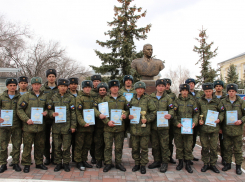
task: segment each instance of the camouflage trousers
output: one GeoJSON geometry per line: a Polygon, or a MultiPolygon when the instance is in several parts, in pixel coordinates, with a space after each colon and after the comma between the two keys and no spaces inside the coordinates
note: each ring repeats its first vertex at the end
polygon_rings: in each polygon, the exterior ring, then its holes
{"type": "Polygon", "coordinates": [[[193,135],[189,134],[179,134],[175,133],[174,136],[175,140],[174,140],[176,147],[176,159],[180,159],[191,160],[193,159],[192,148],[193,139],[193,135]]]}
{"type": "Polygon", "coordinates": [[[15,164],[19,164],[20,156],[20,147],[22,140],[22,132],[21,128],[12,128],[11,130],[11,127],[4,127],[0,128],[0,165],[7,164],[8,152],[8,146],[11,136],[12,146],[12,152],[11,154],[13,159],[12,163],[15,164]]]}
{"type": "Polygon", "coordinates": [[[154,159],[154,161],[162,161],[164,163],[168,163],[169,158],[170,154],[169,145],[169,131],[168,129],[166,130],[152,130],[151,133],[152,152],[154,159]]]}
{"type": "Polygon", "coordinates": [[[104,138],[104,129],[102,128],[95,128],[94,142],[95,144],[95,159],[98,160],[104,160],[104,151],[105,147],[104,138]]]}
{"type": "Polygon", "coordinates": [[[232,162],[232,153],[234,153],[235,158],[235,162],[237,165],[241,165],[243,160],[242,153],[242,146],[243,144],[242,139],[242,135],[236,136],[229,136],[225,134],[223,134],[224,140],[223,144],[224,144],[225,151],[224,152],[224,158],[228,164],[232,162]]]}
{"type": "Polygon", "coordinates": [[[71,160],[70,148],[71,144],[71,134],[57,134],[53,133],[52,136],[54,144],[55,149],[54,152],[54,162],[58,164],[62,164],[62,160],[63,158],[63,163],[66,164],[70,162],[71,160]]]}
{"type": "Polygon", "coordinates": [[[115,162],[116,164],[120,164],[122,161],[122,155],[124,140],[124,131],[122,132],[104,132],[104,140],[105,144],[104,155],[104,160],[106,164],[112,164],[112,151],[113,141],[114,139],[115,151],[115,162]]]}
{"type": "Polygon", "coordinates": [[[224,150],[225,150],[223,142],[224,141],[223,138],[223,134],[219,134],[220,148],[221,157],[224,158],[224,150]]]}
{"type": "Polygon", "coordinates": [[[92,158],[95,158],[95,143],[94,139],[95,133],[95,129],[93,132],[91,145],[90,150],[90,154],[92,158]]]}
{"type": "Polygon", "coordinates": [[[132,157],[135,161],[135,165],[140,165],[144,166],[149,162],[148,157],[148,145],[150,138],[150,136],[139,136],[131,135],[130,137],[132,144],[132,157]]]}
{"type": "Polygon", "coordinates": [[[210,165],[215,165],[217,161],[218,158],[217,153],[217,145],[219,133],[217,132],[211,133],[207,133],[201,132],[200,135],[200,139],[202,147],[201,156],[202,154],[202,160],[204,163],[204,165],[206,165],[210,163],[210,165]]]}
{"type": "Polygon", "coordinates": [[[170,124],[169,133],[169,145],[170,155],[172,158],[173,151],[173,147],[174,147],[173,143],[174,135],[174,128],[173,124],[170,124]]]}
{"type": "Polygon", "coordinates": [[[54,144],[53,139],[51,143],[52,143],[52,147],[51,146],[50,141],[51,131],[53,120],[50,120],[50,118],[46,124],[45,122],[45,139],[46,137],[45,142],[44,155],[46,158],[50,158],[50,150],[52,149],[51,156],[51,158],[54,158],[54,151],[53,151],[55,147],[54,148],[54,144]]]}
{"type": "Polygon", "coordinates": [[[43,155],[45,143],[45,132],[43,131],[35,133],[27,132],[24,131],[23,134],[23,144],[24,146],[23,151],[21,164],[24,165],[31,165],[31,157],[32,145],[34,142],[34,157],[36,165],[44,164],[43,163],[43,155]]]}
{"type": "Polygon", "coordinates": [[[91,146],[93,133],[91,132],[76,132],[75,139],[75,145],[74,158],[75,162],[80,163],[78,162],[86,161],[88,160],[87,155],[88,157],[88,151],[89,151],[91,146]]]}

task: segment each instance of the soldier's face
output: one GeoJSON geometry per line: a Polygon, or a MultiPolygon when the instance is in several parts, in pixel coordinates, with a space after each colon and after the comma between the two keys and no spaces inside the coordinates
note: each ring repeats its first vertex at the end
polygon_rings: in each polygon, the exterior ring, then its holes
{"type": "Polygon", "coordinates": [[[47,78],[48,82],[50,83],[54,83],[56,79],[56,76],[53,74],[49,74],[47,78]]]}
{"type": "Polygon", "coordinates": [[[144,55],[148,57],[151,57],[153,53],[153,49],[152,46],[146,46],[143,52],[144,52],[144,55]]]}
{"type": "Polygon", "coordinates": [[[105,88],[100,88],[99,91],[99,95],[101,96],[105,96],[107,92],[105,88]]]}
{"type": "Polygon", "coordinates": [[[78,85],[79,84],[73,83],[69,85],[71,91],[75,91],[77,89],[78,85]]]}
{"type": "Polygon", "coordinates": [[[181,91],[181,93],[182,97],[186,98],[187,97],[189,92],[187,92],[189,91],[185,89],[181,91]]]}
{"type": "Polygon", "coordinates": [[[216,85],[215,88],[216,92],[221,92],[223,89],[224,88],[220,85],[216,85]]]}
{"type": "Polygon", "coordinates": [[[229,90],[228,93],[229,97],[233,98],[234,97],[235,97],[237,92],[234,90],[229,90]]]}
{"type": "Polygon", "coordinates": [[[25,82],[21,82],[17,85],[23,90],[26,90],[28,85],[29,84],[25,82]]]}
{"type": "Polygon", "coordinates": [[[164,84],[159,84],[159,86],[158,84],[156,88],[157,92],[162,93],[166,90],[166,88],[164,84]]]}
{"type": "Polygon", "coordinates": [[[110,89],[111,93],[113,94],[117,94],[119,90],[119,87],[117,86],[112,86],[110,89]]]}
{"type": "Polygon", "coordinates": [[[10,90],[12,92],[16,90],[17,86],[16,84],[12,83],[10,84],[9,84],[6,86],[9,92],[10,90]]]}
{"type": "Polygon", "coordinates": [[[34,92],[35,92],[39,91],[42,85],[39,83],[34,83],[33,85],[32,83],[32,88],[34,92]]]}
{"type": "Polygon", "coordinates": [[[90,87],[85,87],[84,86],[83,91],[85,94],[89,94],[92,88],[90,87]]]}
{"type": "Polygon", "coordinates": [[[191,90],[193,90],[195,88],[195,84],[192,82],[189,83],[190,89],[191,90]]]}
{"type": "Polygon", "coordinates": [[[125,81],[125,86],[128,87],[132,86],[132,80],[128,79],[125,81]]]}
{"type": "Polygon", "coordinates": [[[138,96],[142,96],[144,94],[145,90],[144,88],[138,88],[137,87],[136,92],[138,96]]]}
{"type": "Polygon", "coordinates": [[[170,83],[167,83],[166,86],[166,90],[169,90],[170,88],[170,83]]]}
{"type": "Polygon", "coordinates": [[[66,92],[68,88],[68,86],[63,85],[59,85],[58,88],[60,94],[62,94],[66,93],[66,92]]]}
{"type": "Polygon", "coordinates": [[[93,87],[96,88],[97,88],[98,84],[102,81],[98,80],[94,80],[93,83],[93,87]]]}
{"type": "Polygon", "coordinates": [[[211,89],[207,89],[209,90],[204,90],[205,97],[210,98],[212,98],[213,90],[211,89]]]}

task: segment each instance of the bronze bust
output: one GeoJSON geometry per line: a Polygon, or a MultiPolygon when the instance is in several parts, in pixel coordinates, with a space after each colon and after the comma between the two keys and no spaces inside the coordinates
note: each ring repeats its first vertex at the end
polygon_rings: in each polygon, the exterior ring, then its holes
{"type": "Polygon", "coordinates": [[[131,64],[131,67],[137,71],[137,73],[141,75],[143,77],[140,79],[145,80],[153,80],[153,77],[158,75],[161,70],[165,67],[162,61],[158,59],[153,59],[152,57],[153,49],[151,44],[145,44],[143,47],[143,49],[144,57],[133,60],[131,64]]]}

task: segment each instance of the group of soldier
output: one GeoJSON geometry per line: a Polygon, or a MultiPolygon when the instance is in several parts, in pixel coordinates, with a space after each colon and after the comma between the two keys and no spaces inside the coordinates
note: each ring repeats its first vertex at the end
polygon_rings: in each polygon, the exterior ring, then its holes
{"type": "MultiPolygon", "coordinates": [[[[118,80],[112,80],[107,83],[101,81],[101,75],[93,75],[90,80],[82,81],[82,90],[78,92],[78,78],[60,79],[56,82],[56,69],[50,69],[46,71],[47,82],[42,86],[42,80],[39,76],[31,78],[31,89],[27,90],[28,78],[24,76],[19,77],[18,81],[12,77],[5,80],[7,89],[0,97],[0,110],[13,110],[13,121],[12,126],[0,127],[0,174],[7,170],[8,146],[11,137],[12,147],[12,166],[15,171],[22,171],[19,165],[21,144],[23,141],[23,151],[21,163],[24,167],[23,171],[27,174],[30,170],[32,148],[34,143],[34,156],[36,168],[47,170],[46,165],[52,163],[56,165],[53,171],[59,171],[63,168],[66,172],[70,172],[69,161],[76,162],[77,168],[82,171],[93,166],[87,162],[89,150],[92,158],[91,163],[96,164],[96,168],[102,168],[104,163],[103,171],[107,172],[114,167],[122,171],[126,171],[122,159],[123,146],[126,133],[130,133],[130,138],[132,145],[132,154],[135,164],[131,171],[135,172],[139,170],[142,174],[146,174],[146,166],[148,162],[148,145],[151,140],[154,162],[147,167],[150,169],[157,168],[164,173],[168,170],[168,162],[177,164],[172,157],[173,151],[173,140],[176,146],[176,158],[179,162],[175,170],[181,170],[186,162],[185,168],[189,173],[193,173],[191,166],[194,161],[199,161],[192,155],[196,142],[197,135],[199,135],[202,147],[201,156],[204,164],[201,171],[205,172],[209,169],[216,173],[220,173],[215,165],[217,161],[217,143],[219,138],[220,142],[223,171],[231,169],[232,156],[234,152],[236,165],[236,173],[241,175],[242,153],[242,144],[243,124],[245,120],[245,102],[236,94],[239,87],[235,84],[227,84],[227,93],[223,92],[224,86],[223,81],[218,80],[213,83],[206,83],[202,84],[203,96],[195,88],[195,80],[190,78],[178,87],[180,93],[178,97],[171,91],[171,80],[167,78],[156,80],[156,92],[149,95],[145,93],[146,85],[141,81],[134,83],[132,75],[125,75],[123,79],[124,86],[120,89],[120,84],[118,80]],[[98,105],[103,102],[108,102],[109,112],[113,109],[119,109],[126,111],[121,115],[122,124],[118,125],[99,111],[98,105]],[[42,114],[44,119],[43,124],[34,124],[31,118],[31,107],[42,107],[44,112],[42,114]],[[142,111],[146,111],[145,117],[141,117],[140,122],[136,124],[129,123],[135,116],[130,114],[130,107],[140,107],[142,111]],[[192,118],[193,122],[192,126],[193,134],[181,134],[181,118],[192,118]],[[55,106],[66,106],[66,123],[55,123],[54,118],[60,115],[55,110],[55,106]],[[215,126],[209,126],[205,124],[208,110],[218,111],[219,115],[215,126]],[[83,109],[94,109],[95,119],[95,125],[90,125],[84,121],[83,109]],[[168,127],[157,127],[157,111],[169,111],[164,117],[169,121],[168,127]],[[238,120],[232,125],[226,125],[226,111],[236,110],[238,114],[238,120]],[[130,101],[124,97],[124,93],[134,93],[130,101]],[[112,161],[113,141],[115,148],[115,167],[112,161]],[[50,146],[50,137],[52,131],[52,141],[50,146]],[[16,90],[18,85],[20,90],[16,90]]],[[[4,123],[4,119],[0,117],[0,123],[4,123]]]]}

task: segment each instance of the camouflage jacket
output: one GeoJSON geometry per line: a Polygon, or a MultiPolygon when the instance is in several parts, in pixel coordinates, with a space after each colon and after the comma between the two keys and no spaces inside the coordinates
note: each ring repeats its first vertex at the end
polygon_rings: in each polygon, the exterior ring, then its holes
{"type": "Polygon", "coordinates": [[[99,94],[97,88],[95,89],[96,88],[92,88],[90,92],[90,96],[94,98],[97,97],[98,97],[99,94]]]}
{"type": "Polygon", "coordinates": [[[195,128],[198,124],[198,117],[199,113],[196,101],[194,99],[193,100],[189,94],[187,98],[183,98],[180,94],[178,98],[178,99],[175,100],[174,105],[175,114],[174,121],[174,132],[180,134],[181,134],[181,128],[178,128],[177,126],[180,122],[181,124],[181,118],[192,118],[193,123],[195,123],[195,128]]]}
{"type": "MultiPolygon", "coordinates": [[[[219,98],[217,99],[221,99],[220,100],[225,98],[227,94],[224,92],[222,92],[222,94],[221,98],[219,98]]],[[[216,97],[215,93],[214,91],[212,97],[213,95],[213,99],[214,97],[217,98],[217,96],[216,97]]]]}
{"type": "Polygon", "coordinates": [[[86,95],[83,91],[80,93],[82,94],[77,97],[76,98],[76,112],[78,125],[77,126],[77,131],[80,132],[93,132],[94,130],[94,125],[91,125],[87,127],[84,127],[84,126],[86,123],[83,118],[83,110],[86,109],[94,109],[95,117],[99,117],[100,113],[101,114],[97,109],[97,105],[94,101],[94,98],[87,94],[86,95]]]}
{"type": "Polygon", "coordinates": [[[136,93],[129,104],[129,107],[135,106],[136,107],[141,107],[141,111],[146,111],[146,115],[145,116],[147,121],[146,123],[146,127],[141,127],[142,123],[140,117],[140,121],[139,124],[130,124],[130,132],[132,135],[141,136],[146,136],[150,135],[151,131],[151,122],[153,122],[154,121],[156,117],[156,113],[157,109],[155,104],[153,100],[147,95],[146,94],[144,95],[138,100],[137,95],[136,93]]]}
{"type": "MultiPolygon", "coordinates": [[[[127,103],[128,103],[126,99],[123,95],[119,94],[118,95],[117,99],[115,99],[110,95],[106,96],[103,98],[103,102],[108,102],[109,110],[109,114],[111,117],[111,109],[119,109],[127,111],[126,112],[125,114],[127,118],[128,117],[129,111],[128,112],[128,107],[127,103]]],[[[104,124],[104,131],[107,132],[120,132],[125,131],[125,120],[122,120],[122,125],[117,125],[113,127],[108,126],[108,122],[112,119],[111,118],[107,118],[103,120],[104,124]]]]}
{"type": "Polygon", "coordinates": [[[176,94],[171,91],[171,89],[167,90],[166,91],[167,95],[171,98],[173,102],[177,99],[176,94]]]}
{"type": "MultiPolygon", "coordinates": [[[[77,96],[81,95],[81,91],[76,90],[77,96]]],[[[76,98],[71,92],[69,88],[67,91],[67,92],[76,98]]]]}
{"type": "Polygon", "coordinates": [[[136,92],[134,88],[132,87],[129,92],[125,87],[124,85],[119,91],[120,94],[123,95],[123,93],[132,93],[136,94],[136,92]]]}
{"type": "Polygon", "coordinates": [[[13,110],[13,122],[11,127],[7,127],[10,128],[20,128],[22,124],[20,119],[19,118],[17,114],[17,106],[18,100],[19,100],[21,96],[18,92],[19,91],[15,91],[15,97],[14,95],[13,99],[10,99],[8,94],[8,90],[5,90],[1,96],[0,97],[0,110],[13,110]]]}
{"type": "Polygon", "coordinates": [[[196,101],[202,97],[201,93],[199,92],[201,91],[195,90],[194,91],[195,95],[193,95],[190,91],[189,94],[190,96],[196,100],[196,101]]]}
{"type": "MultiPolygon", "coordinates": [[[[104,124],[103,120],[102,120],[98,117],[96,117],[95,120],[96,124],[95,125],[96,128],[100,128],[103,129],[105,124],[104,124]]],[[[99,96],[95,98],[95,102],[98,104],[103,102],[103,97],[99,96]]]]}
{"type": "MultiPolygon", "coordinates": [[[[53,122],[52,127],[52,133],[61,134],[68,134],[69,129],[72,128],[76,129],[77,123],[76,119],[75,104],[75,97],[69,93],[67,91],[62,98],[59,93],[54,94],[51,99],[50,101],[51,107],[50,105],[51,109],[49,110],[49,114],[50,118],[54,118],[53,115],[53,114],[55,111],[55,107],[60,106],[66,106],[66,123],[55,123],[55,119],[53,122]]],[[[58,115],[57,117],[59,117],[58,115]]]]}
{"type": "Polygon", "coordinates": [[[229,96],[225,96],[227,97],[221,100],[221,110],[225,115],[226,116],[226,111],[236,110],[238,113],[238,120],[241,120],[242,122],[242,124],[240,125],[229,125],[225,124],[227,123],[226,117],[222,125],[222,129],[224,134],[231,136],[238,136],[243,134],[243,128],[245,120],[245,101],[240,98],[240,96],[236,96],[236,99],[232,105],[229,99],[229,96]]]}
{"type": "Polygon", "coordinates": [[[222,122],[224,118],[224,112],[221,112],[220,108],[221,108],[220,104],[220,100],[216,98],[212,98],[210,102],[208,102],[204,95],[198,100],[197,104],[198,103],[199,114],[204,116],[203,118],[204,124],[199,126],[200,130],[200,132],[208,133],[219,132],[220,125],[222,122]],[[210,110],[219,112],[221,113],[219,113],[218,119],[220,119],[220,123],[216,124],[216,127],[205,125],[207,113],[209,109],[210,110]]]}
{"type": "Polygon", "coordinates": [[[47,97],[48,100],[51,99],[52,96],[56,93],[58,93],[58,89],[57,84],[56,84],[55,88],[51,89],[48,85],[48,82],[46,82],[41,88],[40,90],[45,92],[43,93],[49,95],[47,96],[48,98],[47,97]]]}
{"type": "MultiPolygon", "coordinates": [[[[22,121],[23,125],[23,131],[36,133],[44,130],[45,120],[46,119],[43,119],[43,124],[36,124],[28,125],[27,122],[30,118],[31,120],[31,108],[34,107],[39,107],[43,108],[43,111],[48,113],[48,109],[47,110],[48,103],[47,94],[43,94],[45,93],[42,91],[40,91],[40,95],[37,97],[35,93],[32,91],[30,91],[21,96],[21,97],[18,102],[17,109],[17,113],[19,117],[22,121]]],[[[47,113],[47,116],[43,118],[48,118],[47,117],[48,115],[47,113]]]]}
{"type": "MultiPolygon", "coordinates": [[[[171,118],[174,118],[174,105],[173,101],[170,97],[165,91],[159,101],[158,98],[157,100],[156,93],[152,93],[149,97],[154,101],[157,111],[168,111],[168,112],[171,116],[171,118]]],[[[162,130],[169,129],[169,127],[161,127],[157,127],[157,117],[151,124],[151,128],[154,130],[162,130]]],[[[169,125],[170,127],[170,121],[171,121],[169,118],[169,125]]]]}

